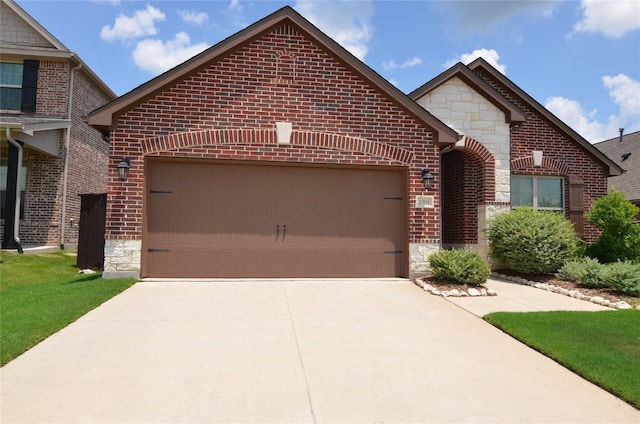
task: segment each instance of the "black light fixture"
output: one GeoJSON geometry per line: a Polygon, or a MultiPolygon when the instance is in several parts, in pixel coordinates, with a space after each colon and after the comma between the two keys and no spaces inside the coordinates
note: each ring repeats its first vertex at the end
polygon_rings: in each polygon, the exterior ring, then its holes
{"type": "Polygon", "coordinates": [[[130,168],[130,158],[128,157],[123,157],[121,161],[117,166],[118,174],[120,180],[125,181],[127,180],[130,168]]]}
{"type": "Polygon", "coordinates": [[[421,177],[423,181],[424,188],[429,191],[432,187],[432,183],[435,178],[435,177],[432,173],[431,175],[429,168],[424,168],[421,173],[421,177]]]}

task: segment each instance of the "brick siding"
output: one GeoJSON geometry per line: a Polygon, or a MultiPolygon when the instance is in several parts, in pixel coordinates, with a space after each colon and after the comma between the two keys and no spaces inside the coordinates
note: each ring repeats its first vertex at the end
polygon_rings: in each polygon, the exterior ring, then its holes
{"type": "MultiPolygon", "coordinates": [[[[78,225],[80,217],[80,194],[89,193],[105,193],[107,188],[108,156],[109,145],[102,138],[99,132],[87,125],[82,118],[90,112],[104,104],[111,99],[87,77],[81,68],[75,72],[74,79],[73,108],[71,116],[72,124],[69,143],[69,157],[65,233],[65,240],[61,242],[69,247],[74,247],[78,239],[78,225]]],[[[58,130],[58,157],[54,157],[26,147],[23,162],[27,168],[27,178],[25,192],[24,218],[20,223],[19,234],[23,245],[43,245],[58,246],[61,240],[64,158],[66,130],[58,130]]],[[[42,60],[39,67],[36,115],[41,117],[66,118],[67,114],[70,66],[68,62],[42,60]]],[[[0,220],[0,234],[3,234],[4,220],[0,220]]],[[[8,157],[5,147],[0,154],[2,158],[8,157]]]]}
{"type": "MultiPolygon", "coordinates": [[[[518,170],[513,170],[513,174],[524,175],[536,175],[557,176],[565,178],[565,210],[569,204],[568,175],[578,175],[582,177],[584,182],[584,192],[583,205],[585,211],[589,211],[594,200],[607,194],[607,169],[590,153],[567,137],[533,109],[523,100],[497,82],[493,80],[489,74],[477,68],[476,73],[526,114],[526,120],[520,128],[513,129],[511,139],[511,154],[512,162],[531,157],[533,151],[543,151],[544,155],[543,167],[534,169],[532,160],[527,162],[520,162],[518,170]],[[528,162],[529,166],[521,166],[528,162]]],[[[598,234],[598,230],[588,224],[585,216],[584,221],[584,239],[589,242],[593,241],[598,234]]]]}
{"type": "Polygon", "coordinates": [[[36,102],[36,115],[61,118],[67,116],[69,83],[69,63],[66,61],[51,61],[43,60],[39,63],[36,102]]]}
{"type": "MultiPolygon", "coordinates": [[[[145,156],[161,156],[355,165],[403,165],[409,168],[409,205],[415,204],[415,196],[425,194],[420,177],[421,169],[428,166],[436,176],[439,166],[438,152],[429,130],[364,81],[358,75],[287,26],[283,26],[185,78],[120,116],[117,127],[111,134],[112,144],[108,198],[107,239],[138,240],[142,238],[142,211],[145,156]],[[278,145],[275,140],[274,124],[279,121],[292,122],[294,131],[291,145],[278,145]],[[124,155],[132,158],[129,179],[123,183],[117,179],[116,166],[124,155]],[[243,130],[237,141],[227,139],[232,132],[224,130],[243,130]],[[324,146],[319,140],[341,138],[324,146]],[[403,156],[402,150],[414,153],[403,156]]],[[[409,209],[409,242],[440,241],[439,200],[437,195],[435,209],[409,209]]],[[[437,193],[440,181],[436,177],[432,193],[437,193]]]]}

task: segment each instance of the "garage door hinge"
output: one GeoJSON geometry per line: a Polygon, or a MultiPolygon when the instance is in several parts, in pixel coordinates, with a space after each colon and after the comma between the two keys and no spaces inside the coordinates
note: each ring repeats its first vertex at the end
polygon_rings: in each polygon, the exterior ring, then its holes
{"type": "Polygon", "coordinates": [[[400,254],[404,252],[401,250],[393,250],[391,251],[384,251],[385,254],[400,254]]]}
{"type": "Polygon", "coordinates": [[[403,200],[403,198],[401,197],[384,197],[384,200],[403,200]]]}
{"type": "Polygon", "coordinates": [[[171,191],[169,190],[150,190],[150,194],[171,194],[171,191]]]}
{"type": "Polygon", "coordinates": [[[150,253],[166,252],[168,252],[171,250],[167,249],[151,248],[150,248],[146,250],[150,253]]]}

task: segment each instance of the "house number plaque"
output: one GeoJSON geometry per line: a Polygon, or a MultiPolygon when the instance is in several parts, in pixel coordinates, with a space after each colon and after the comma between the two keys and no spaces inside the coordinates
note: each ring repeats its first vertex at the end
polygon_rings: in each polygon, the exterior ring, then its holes
{"type": "Polygon", "coordinates": [[[434,196],[416,196],[416,208],[434,208],[434,196]]]}

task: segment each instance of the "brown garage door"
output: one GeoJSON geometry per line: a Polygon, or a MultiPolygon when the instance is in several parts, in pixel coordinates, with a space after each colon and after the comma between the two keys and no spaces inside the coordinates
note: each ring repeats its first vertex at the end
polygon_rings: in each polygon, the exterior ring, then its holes
{"type": "Polygon", "coordinates": [[[401,170],[338,168],[303,166],[278,166],[229,163],[205,163],[197,161],[150,161],[147,166],[146,206],[146,230],[144,246],[143,276],[150,277],[221,278],[389,277],[405,275],[407,266],[404,224],[405,218],[405,172],[401,170]]]}

